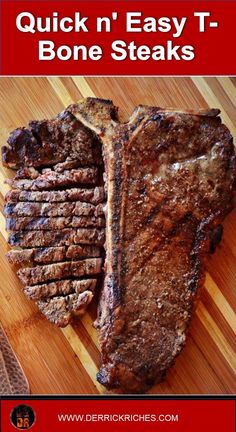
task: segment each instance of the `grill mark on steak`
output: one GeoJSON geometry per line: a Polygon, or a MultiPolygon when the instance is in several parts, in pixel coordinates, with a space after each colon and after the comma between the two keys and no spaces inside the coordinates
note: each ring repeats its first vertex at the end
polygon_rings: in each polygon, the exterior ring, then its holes
{"type": "Polygon", "coordinates": [[[54,263],[49,265],[37,266],[28,268],[20,269],[17,273],[22,283],[26,285],[34,285],[48,281],[59,280],[64,278],[73,277],[78,277],[98,274],[101,272],[102,260],[101,258],[94,258],[92,259],[87,259],[79,261],[74,261],[58,263],[54,263]]]}
{"type": "Polygon", "coordinates": [[[96,279],[88,279],[84,280],[62,280],[40,285],[29,286],[25,286],[23,289],[24,293],[32,300],[36,301],[41,299],[50,298],[57,296],[65,296],[74,292],[79,294],[85,291],[90,291],[94,293],[97,281],[96,279]]]}
{"type": "Polygon", "coordinates": [[[20,201],[27,202],[31,201],[36,202],[59,202],[76,201],[87,202],[96,205],[102,203],[105,199],[104,187],[96,187],[93,189],[80,189],[76,188],[63,190],[53,191],[38,191],[32,192],[30,191],[12,190],[7,193],[5,198],[7,202],[16,202],[20,201]]]}
{"type": "Polygon", "coordinates": [[[10,135],[8,142],[8,146],[3,146],[2,151],[3,164],[13,168],[22,167],[34,167],[49,166],[64,162],[68,157],[76,160],[77,164],[85,165],[102,164],[100,140],[93,133],[80,122],[68,111],[63,111],[58,117],[52,120],[32,121],[29,124],[29,129],[23,128],[16,128],[10,135]]]}
{"type": "Polygon", "coordinates": [[[103,215],[103,209],[102,205],[95,206],[89,203],[76,201],[78,202],[53,203],[35,202],[19,202],[15,203],[8,202],[4,207],[4,214],[8,216],[18,216],[22,217],[37,216],[56,217],[61,216],[61,217],[80,216],[94,216],[103,215]]]}
{"type": "Polygon", "coordinates": [[[18,189],[28,191],[48,190],[63,187],[73,186],[78,187],[79,184],[95,185],[98,180],[98,170],[95,166],[90,168],[81,168],[63,171],[62,173],[55,172],[50,170],[50,171],[40,175],[36,178],[32,180],[30,179],[25,179],[16,180],[14,179],[5,181],[13,187],[11,188],[18,189]]]}
{"type": "Polygon", "coordinates": [[[101,217],[90,217],[82,216],[80,217],[74,216],[72,217],[55,217],[51,218],[47,217],[41,217],[35,218],[29,217],[7,218],[6,221],[6,227],[8,231],[34,230],[58,230],[71,227],[74,228],[82,227],[87,228],[105,228],[105,219],[101,217]]]}
{"type": "MultiPolygon", "coordinates": [[[[101,135],[103,140],[108,199],[107,209],[106,272],[105,282],[100,301],[98,323],[102,356],[102,366],[98,375],[98,381],[110,389],[118,387],[127,393],[144,392],[155,382],[159,382],[184,345],[188,326],[197,291],[203,284],[205,262],[210,249],[213,234],[231,208],[236,176],[236,160],[231,136],[226,126],[222,125],[217,110],[189,114],[149,107],[138,107],[128,123],[123,125],[105,120],[106,125],[101,135]]],[[[101,125],[99,114],[90,102],[83,101],[74,113],[82,122],[83,116],[85,124],[98,131],[101,125]]],[[[103,108],[109,118],[109,111],[104,104],[103,108]]]]}
{"type": "Polygon", "coordinates": [[[69,246],[73,244],[89,244],[99,246],[103,246],[105,241],[105,233],[104,229],[88,229],[83,228],[79,229],[71,229],[66,229],[54,231],[26,231],[18,232],[10,234],[8,239],[8,243],[13,246],[17,246],[29,248],[34,247],[66,246],[69,246]]]}
{"type": "Polygon", "coordinates": [[[11,264],[23,264],[28,263],[47,264],[55,262],[65,261],[67,259],[72,259],[97,258],[101,257],[101,248],[93,245],[72,245],[68,247],[63,246],[61,247],[49,247],[28,249],[10,250],[6,255],[8,259],[11,264]]]}
{"type": "Polygon", "coordinates": [[[72,320],[76,316],[80,315],[84,313],[88,305],[91,301],[93,297],[93,293],[90,291],[85,291],[80,294],[71,294],[65,297],[54,297],[50,299],[41,300],[36,303],[41,311],[49,321],[58,326],[63,327],[67,326],[72,320]]]}
{"type": "Polygon", "coordinates": [[[92,258],[96,258],[101,257],[102,253],[102,248],[94,245],[90,245],[84,244],[82,245],[70,245],[66,251],[66,258],[74,259],[90,257],[92,258]]]}

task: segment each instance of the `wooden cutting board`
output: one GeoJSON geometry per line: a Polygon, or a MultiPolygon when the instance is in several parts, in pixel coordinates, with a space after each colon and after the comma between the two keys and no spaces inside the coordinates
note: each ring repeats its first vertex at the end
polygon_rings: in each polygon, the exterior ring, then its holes
{"type": "MultiPolygon", "coordinates": [[[[236,139],[236,78],[100,78],[64,77],[38,78],[0,78],[0,125],[1,145],[5,143],[10,131],[16,127],[26,125],[29,119],[51,118],[67,105],[85,96],[94,96],[113,99],[114,103],[120,107],[120,114],[122,119],[128,118],[136,104],[151,104],[164,107],[191,108],[219,107],[222,112],[222,118],[236,139]]],[[[100,358],[97,335],[92,323],[96,315],[96,303],[92,305],[88,313],[76,324],[60,330],[45,320],[34,304],[23,295],[19,281],[4,255],[8,250],[4,217],[0,212],[0,287],[0,311],[1,321],[26,374],[33,394],[92,394],[105,393],[103,387],[98,384],[95,377],[100,363],[100,358]]],[[[177,360],[175,366],[171,369],[165,382],[152,388],[151,394],[180,394],[193,393],[220,394],[236,392],[236,341],[235,337],[236,323],[235,313],[236,307],[236,210],[228,216],[224,226],[224,235],[223,240],[215,255],[210,258],[206,283],[191,325],[187,346],[177,360]]],[[[1,209],[4,202],[3,197],[8,188],[3,179],[12,175],[12,171],[0,166],[0,201],[1,209]]]]}

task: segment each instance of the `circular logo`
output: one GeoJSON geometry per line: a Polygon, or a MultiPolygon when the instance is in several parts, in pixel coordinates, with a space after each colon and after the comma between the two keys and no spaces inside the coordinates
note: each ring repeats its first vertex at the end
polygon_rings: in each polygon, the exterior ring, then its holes
{"type": "Polygon", "coordinates": [[[19,405],[15,407],[14,408],[11,413],[10,418],[12,425],[16,427],[19,430],[27,430],[31,428],[34,424],[35,422],[35,413],[33,409],[30,406],[26,405],[19,405]]]}

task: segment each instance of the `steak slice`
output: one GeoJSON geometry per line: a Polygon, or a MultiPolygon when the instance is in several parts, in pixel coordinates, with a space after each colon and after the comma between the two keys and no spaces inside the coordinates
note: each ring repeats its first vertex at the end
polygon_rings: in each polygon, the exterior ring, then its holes
{"type": "Polygon", "coordinates": [[[37,216],[56,217],[58,216],[67,217],[75,215],[76,216],[91,216],[104,214],[103,213],[102,205],[94,206],[93,204],[82,202],[76,201],[78,202],[53,203],[26,202],[22,202],[14,203],[8,202],[4,207],[4,214],[8,216],[18,216],[22,217],[37,216]]]}
{"type": "MultiPolygon", "coordinates": [[[[189,114],[149,107],[138,107],[127,124],[113,124],[102,131],[107,181],[108,202],[107,206],[106,271],[105,282],[100,302],[97,326],[100,330],[100,341],[102,352],[102,365],[97,377],[99,382],[109,388],[119,388],[128,393],[144,392],[155,382],[159,382],[183,347],[197,292],[204,282],[204,271],[207,256],[220,240],[222,230],[221,223],[233,205],[232,199],[236,181],[236,162],[232,138],[226,126],[222,125],[217,110],[189,114]]],[[[83,102],[78,110],[80,119],[84,115],[86,125],[90,121],[93,128],[99,132],[100,124],[100,115],[90,102],[83,102]]],[[[109,117],[111,110],[110,105],[106,110],[109,117]]]]}
{"type": "Polygon", "coordinates": [[[28,268],[20,269],[17,273],[22,283],[26,285],[34,285],[48,281],[59,280],[64,278],[73,277],[78,277],[98,274],[101,272],[102,262],[102,258],[93,258],[79,261],[71,261],[67,262],[55,263],[49,265],[37,266],[28,268]]]}
{"type": "Polygon", "coordinates": [[[58,230],[71,227],[76,228],[81,227],[88,228],[92,227],[103,228],[105,227],[105,219],[101,217],[85,216],[77,217],[76,215],[72,217],[55,217],[51,218],[47,217],[43,217],[35,218],[29,217],[7,218],[6,221],[6,227],[8,231],[33,230],[58,230]]]}
{"type": "Polygon", "coordinates": [[[7,180],[7,183],[11,185],[13,189],[18,189],[26,191],[35,191],[55,189],[55,188],[73,186],[78,187],[79,184],[95,185],[98,180],[98,169],[95,167],[91,167],[89,168],[81,168],[69,170],[66,170],[60,173],[50,170],[40,175],[34,179],[15,179],[7,180]]]}
{"type": "Polygon", "coordinates": [[[52,120],[32,121],[29,124],[29,128],[16,128],[10,135],[8,142],[8,146],[3,146],[2,151],[2,155],[3,163],[9,167],[13,168],[24,167],[33,167],[50,166],[64,161],[68,158],[76,160],[76,164],[85,165],[101,164],[102,162],[100,141],[97,137],[68,111],[64,111],[56,118],[52,120]]]}
{"type": "Polygon", "coordinates": [[[19,217],[15,218],[6,218],[6,228],[8,231],[37,230],[58,230],[66,228],[71,227],[72,217],[56,217],[52,218],[46,217],[19,217]]]}
{"type": "Polygon", "coordinates": [[[10,250],[6,255],[10,263],[19,265],[27,263],[48,263],[62,261],[65,259],[66,251],[66,247],[49,247],[47,248],[27,249],[23,249],[10,250]]]}
{"type": "Polygon", "coordinates": [[[52,120],[31,121],[28,128],[19,128],[13,131],[8,140],[8,145],[2,148],[3,164],[17,170],[15,177],[6,181],[14,188],[6,196],[6,204],[4,208],[7,229],[10,233],[9,244],[18,248],[7,253],[8,261],[22,267],[18,274],[20,279],[26,286],[24,290],[28,296],[43,301],[39,304],[48,318],[59,325],[66,325],[74,314],[83,312],[91,300],[97,279],[90,277],[100,275],[104,253],[102,247],[105,240],[105,222],[103,204],[105,200],[101,139],[70,112],[65,110],[52,120]]]}
{"type": "Polygon", "coordinates": [[[93,245],[85,244],[81,245],[77,244],[79,245],[71,245],[67,248],[66,253],[66,258],[75,260],[74,259],[90,257],[94,257],[94,258],[102,256],[102,252],[103,248],[93,245]]]}
{"type": "Polygon", "coordinates": [[[105,233],[104,229],[89,228],[73,229],[67,228],[62,230],[44,231],[40,232],[35,230],[29,231],[12,232],[8,239],[8,243],[13,246],[17,246],[25,248],[39,247],[64,246],[69,246],[75,244],[89,244],[99,246],[103,246],[105,241],[105,233]]]}
{"type": "Polygon", "coordinates": [[[83,189],[75,188],[63,190],[53,191],[27,191],[14,189],[10,191],[6,194],[5,200],[8,202],[16,202],[20,201],[27,202],[61,202],[76,201],[87,202],[96,205],[103,202],[105,200],[104,187],[96,187],[93,189],[83,189]]]}
{"type": "Polygon", "coordinates": [[[63,280],[39,285],[29,286],[25,286],[23,289],[24,293],[32,300],[36,301],[42,299],[49,298],[57,296],[64,296],[73,293],[81,294],[85,291],[90,291],[94,293],[97,281],[96,279],[76,280],[72,280],[63,280]]]}
{"type": "Polygon", "coordinates": [[[80,315],[84,313],[88,305],[91,301],[93,297],[93,293],[90,291],[84,291],[83,293],[79,294],[76,293],[65,296],[66,297],[60,296],[54,297],[49,299],[41,300],[37,302],[38,307],[48,320],[58,326],[63,327],[67,326],[72,320],[76,316],[80,315]]]}
{"type": "Polygon", "coordinates": [[[64,246],[60,247],[49,247],[41,248],[25,249],[13,250],[9,251],[6,255],[8,260],[11,264],[23,264],[28,263],[49,264],[55,262],[59,262],[68,259],[97,258],[101,256],[101,248],[91,245],[72,245],[68,247],[68,248],[64,246]]]}

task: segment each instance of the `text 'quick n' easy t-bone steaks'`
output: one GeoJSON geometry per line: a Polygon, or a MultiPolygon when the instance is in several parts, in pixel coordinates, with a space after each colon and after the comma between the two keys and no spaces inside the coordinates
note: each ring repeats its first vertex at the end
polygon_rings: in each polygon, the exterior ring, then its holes
{"type": "Polygon", "coordinates": [[[69,111],[66,110],[53,120],[31,121],[28,128],[18,128],[11,133],[7,147],[3,147],[2,155],[4,164],[17,170],[16,176],[9,182],[13,188],[7,195],[4,210],[6,217],[6,226],[9,233],[9,244],[16,247],[7,254],[10,263],[23,267],[18,270],[18,275],[24,286],[24,291],[27,296],[37,302],[40,309],[50,321],[60,326],[66,326],[74,316],[83,312],[92,299],[102,267],[103,247],[105,239],[105,220],[103,209],[105,198],[103,183],[103,165],[101,143],[94,133],[77,120],[69,111]]]}
{"type": "MultiPolygon", "coordinates": [[[[105,165],[107,197],[105,282],[99,304],[97,326],[99,330],[102,353],[102,364],[98,377],[99,382],[109,388],[119,388],[124,392],[144,392],[155,382],[160,381],[185,343],[187,329],[198,290],[203,284],[205,267],[207,255],[214,250],[221,237],[223,219],[232,208],[232,201],[236,178],[236,164],[232,138],[227,128],[221,123],[218,110],[191,112],[177,112],[160,108],[140,106],[136,108],[128,123],[120,124],[117,118],[117,110],[110,101],[88,98],[68,108],[62,117],[75,119],[83,130],[91,130],[103,141],[103,153],[105,165]]],[[[75,295],[87,279],[74,281],[72,274],[77,275],[85,271],[87,264],[78,264],[78,257],[68,264],[64,257],[74,257],[70,248],[82,247],[81,238],[90,238],[89,268],[98,268],[92,250],[101,246],[103,241],[102,228],[79,228],[73,224],[84,223],[84,218],[102,218],[99,208],[88,214],[73,215],[71,220],[61,205],[49,207],[46,203],[63,202],[56,198],[58,192],[66,194],[66,202],[70,202],[71,188],[77,187],[72,170],[78,170],[76,151],[72,151],[74,159],[65,163],[61,159],[53,162],[57,164],[49,175],[54,179],[47,181],[48,172],[34,173],[22,179],[21,172],[13,182],[14,190],[7,195],[10,203],[5,206],[10,215],[8,226],[17,229],[10,236],[10,243],[27,249],[11,251],[9,255],[11,262],[30,262],[37,267],[22,270],[20,276],[26,285],[25,292],[33,299],[39,302],[39,306],[50,314],[60,298],[68,298],[72,309],[75,295]],[[43,207],[29,206],[29,211],[33,216],[26,215],[24,204],[34,201],[44,203],[43,207]],[[21,226],[41,226],[45,228],[34,233],[21,230],[21,226]],[[50,218],[57,219],[56,225],[62,228],[53,230],[50,218]],[[60,280],[64,271],[69,275],[67,280],[60,280]],[[53,201],[46,193],[56,194],[53,201]],[[56,172],[65,171],[62,179],[56,172]],[[41,296],[46,299],[41,307],[41,296]],[[49,274],[53,275],[50,280],[46,280],[49,274]]],[[[23,159],[22,166],[28,165],[28,153],[19,139],[12,152],[3,150],[4,162],[10,164],[23,159]]],[[[40,147],[41,160],[45,166],[50,164],[40,147]]],[[[55,150],[50,156],[59,158],[60,152],[55,150]]],[[[87,201],[96,207],[101,202],[87,201]]]]}

